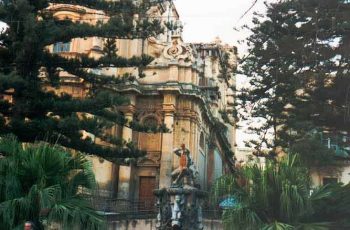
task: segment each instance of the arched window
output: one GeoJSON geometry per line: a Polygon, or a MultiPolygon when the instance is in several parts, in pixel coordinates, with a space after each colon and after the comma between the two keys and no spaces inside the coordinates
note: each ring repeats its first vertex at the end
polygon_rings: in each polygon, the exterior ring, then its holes
{"type": "Polygon", "coordinates": [[[223,174],[223,164],[221,156],[219,151],[217,150],[219,149],[215,149],[214,152],[214,180],[222,176],[223,174]]]}

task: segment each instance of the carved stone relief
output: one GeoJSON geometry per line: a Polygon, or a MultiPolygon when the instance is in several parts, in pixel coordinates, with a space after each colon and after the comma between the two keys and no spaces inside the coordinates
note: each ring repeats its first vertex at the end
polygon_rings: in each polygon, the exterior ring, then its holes
{"type": "Polygon", "coordinates": [[[191,47],[183,44],[181,44],[181,42],[180,38],[175,36],[174,38],[173,36],[172,44],[165,47],[164,51],[163,52],[163,56],[167,59],[174,60],[180,60],[180,59],[184,60],[188,59],[190,61],[194,61],[194,57],[193,56],[191,47]]]}

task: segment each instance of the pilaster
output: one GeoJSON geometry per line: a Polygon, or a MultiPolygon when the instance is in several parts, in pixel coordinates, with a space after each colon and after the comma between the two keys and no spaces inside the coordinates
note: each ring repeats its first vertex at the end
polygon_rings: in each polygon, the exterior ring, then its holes
{"type": "Polygon", "coordinates": [[[163,107],[164,117],[164,123],[169,130],[169,132],[162,134],[162,150],[160,170],[160,179],[159,188],[165,188],[171,186],[171,176],[173,160],[174,138],[173,125],[174,127],[174,116],[176,105],[176,95],[169,93],[165,94],[164,95],[163,107]]]}
{"type": "MultiPolygon", "coordinates": [[[[133,177],[134,166],[130,164],[131,165],[125,166],[121,165],[119,168],[118,193],[118,198],[121,199],[131,200],[132,199],[132,195],[133,177]]],[[[135,112],[136,96],[134,95],[129,95],[130,101],[129,105],[124,106],[120,107],[120,109],[124,114],[124,115],[128,122],[130,122],[133,120],[133,116],[135,112]]],[[[132,141],[132,129],[128,127],[124,126],[122,132],[122,139],[128,142],[132,141]]]]}

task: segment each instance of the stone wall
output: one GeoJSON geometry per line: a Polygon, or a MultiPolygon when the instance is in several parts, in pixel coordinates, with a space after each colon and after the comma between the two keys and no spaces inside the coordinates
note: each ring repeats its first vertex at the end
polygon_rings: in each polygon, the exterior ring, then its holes
{"type": "Polygon", "coordinates": [[[338,180],[336,181],[346,184],[350,183],[350,162],[348,161],[339,161],[336,165],[332,167],[333,166],[326,167],[312,168],[310,171],[310,175],[313,187],[314,186],[315,187],[323,185],[323,179],[326,178],[333,178],[338,180]]]}
{"type": "MultiPolygon", "coordinates": [[[[155,230],[156,228],[156,220],[154,219],[136,219],[132,220],[126,220],[114,221],[110,222],[108,226],[108,230],[155,230]]],[[[203,225],[204,223],[204,230],[223,230],[223,227],[221,221],[217,220],[209,220],[205,219],[203,225]]]]}

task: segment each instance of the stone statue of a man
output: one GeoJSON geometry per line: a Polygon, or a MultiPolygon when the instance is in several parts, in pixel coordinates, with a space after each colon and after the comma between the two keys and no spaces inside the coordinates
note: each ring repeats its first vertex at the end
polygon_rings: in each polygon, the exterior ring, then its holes
{"type": "Polygon", "coordinates": [[[198,173],[196,169],[190,154],[190,151],[186,148],[184,144],[182,144],[180,149],[178,148],[173,151],[180,159],[179,160],[179,166],[173,171],[171,175],[173,180],[173,185],[178,186],[180,185],[184,177],[186,177],[190,180],[186,183],[188,184],[190,181],[191,185],[195,185],[195,180],[197,176],[198,173]]]}

